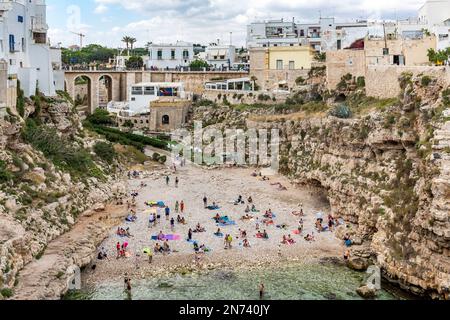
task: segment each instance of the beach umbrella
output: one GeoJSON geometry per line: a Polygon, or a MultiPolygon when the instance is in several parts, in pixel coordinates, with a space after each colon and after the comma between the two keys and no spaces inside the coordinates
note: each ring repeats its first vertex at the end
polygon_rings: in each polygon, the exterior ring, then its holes
{"type": "Polygon", "coordinates": [[[149,248],[144,248],[143,251],[144,253],[149,254],[151,251],[151,249],[149,248]]]}

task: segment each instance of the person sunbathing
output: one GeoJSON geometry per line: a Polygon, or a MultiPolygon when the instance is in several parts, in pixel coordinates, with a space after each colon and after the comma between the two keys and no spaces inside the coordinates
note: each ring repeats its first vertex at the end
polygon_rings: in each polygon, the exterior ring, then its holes
{"type": "Polygon", "coordinates": [[[294,239],[292,239],[291,235],[288,235],[288,236],[287,240],[289,244],[295,244],[296,243],[294,239]]]}
{"type": "Polygon", "coordinates": [[[257,233],[257,237],[264,239],[269,239],[269,236],[267,232],[266,231],[265,229],[261,234],[261,232],[257,233]]]}
{"type": "Polygon", "coordinates": [[[310,241],[314,241],[314,236],[310,234],[307,234],[307,236],[303,238],[307,241],[310,242],[310,241]]]}
{"type": "Polygon", "coordinates": [[[161,253],[163,252],[163,248],[158,244],[160,243],[156,243],[156,244],[154,248],[154,252],[157,253],[161,253]]]}
{"type": "Polygon", "coordinates": [[[248,240],[246,239],[244,239],[243,244],[244,248],[250,248],[251,246],[248,240]]]}
{"type": "Polygon", "coordinates": [[[250,220],[254,218],[254,217],[248,214],[248,213],[244,216],[242,216],[241,220],[250,220]]]}
{"type": "Polygon", "coordinates": [[[166,240],[163,245],[163,252],[166,253],[170,253],[171,249],[170,251],[170,247],[168,243],[168,240],[166,240]]]}
{"type": "Polygon", "coordinates": [[[294,211],[291,213],[295,216],[304,216],[304,213],[302,208],[300,211],[294,211]]]}
{"type": "Polygon", "coordinates": [[[259,212],[256,208],[256,207],[253,203],[252,207],[251,212],[256,212],[254,213],[259,212]]]}
{"type": "Polygon", "coordinates": [[[247,201],[249,202],[247,203],[251,203],[249,204],[253,203],[253,200],[251,196],[250,196],[247,201]]]}
{"type": "Polygon", "coordinates": [[[157,238],[157,239],[161,241],[165,239],[165,236],[162,232],[161,230],[157,238]]]}
{"type": "Polygon", "coordinates": [[[220,228],[219,227],[216,233],[214,233],[214,235],[219,237],[223,236],[223,233],[222,233],[220,228]]]}
{"type": "Polygon", "coordinates": [[[288,242],[288,240],[287,238],[284,234],[281,244],[286,244],[284,245],[289,244],[288,242]]]}
{"type": "Polygon", "coordinates": [[[195,230],[193,231],[199,233],[204,232],[206,231],[204,227],[201,227],[200,223],[198,223],[195,230]]]}
{"type": "Polygon", "coordinates": [[[273,214],[269,208],[269,211],[266,211],[266,213],[264,215],[265,218],[271,219],[273,218],[273,214]]]}
{"type": "Polygon", "coordinates": [[[217,222],[215,223],[219,223],[219,222],[221,218],[222,217],[218,214],[217,213],[215,217],[214,218],[214,220],[217,222]]]}
{"type": "Polygon", "coordinates": [[[246,210],[245,208],[245,213],[249,213],[250,212],[250,208],[247,204],[246,210]]]}
{"type": "Polygon", "coordinates": [[[270,225],[273,225],[274,223],[275,222],[271,219],[265,219],[264,218],[263,223],[268,226],[270,225]]]}

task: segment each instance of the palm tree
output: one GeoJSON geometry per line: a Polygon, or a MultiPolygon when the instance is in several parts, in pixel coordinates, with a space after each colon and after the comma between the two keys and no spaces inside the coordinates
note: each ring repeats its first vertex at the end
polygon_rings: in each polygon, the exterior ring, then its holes
{"type": "Polygon", "coordinates": [[[137,42],[136,38],[132,38],[132,36],[129,40],[130,45],[131,49],[132,53],[133,52],[134,44],[137,42]]]}
{"type": "MultiPolygon", "coordinates": [[[[133,45],[131,44],[133,39],[135,40],[135,39],[131,37],[129,36],[124,36],[122,39],[122,43],[123,41],[126,45],[127,51],[129,56],[130,43],[131,45],[133,45]]],[[[134,42],[135,42],[134,40],[133,44],[134,42]]]]}

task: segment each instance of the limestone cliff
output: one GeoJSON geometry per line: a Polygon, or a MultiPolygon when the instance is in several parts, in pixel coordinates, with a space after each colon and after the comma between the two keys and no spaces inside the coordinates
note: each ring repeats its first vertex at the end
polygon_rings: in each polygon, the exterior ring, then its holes
{"type": "Polygon", "coordinates": [[[116,163],[110,164],[97,157],[92,151],[92,146],[96,139],[86,136],[82,129],[80,121],[70,102],[63,95],[57,98],[34,97],[30,100],[19,103],[18,111],[9,109],[0,118],[0,288],[0,298],[10,296],[20,281],[19,272],[25,265],[42,256],[49,242],[71,229],[81,214],[86,210],[115,196],[120,196],[124,191],[123,185],[118,180],[120,166],[116,163]]]}
{"type": "MultiPolygon", "coordinates": [[[[345,219],[349,225],[338,230],[337,235],[342,237],[349,232],[355,241],[352,254],[371,259],[381,267],[386,277],[413,292],[437,298],[447,297],[450,286],[450,114],[450,92],[439,79],[426,79],[405,74],[399,79],[403,95],[397,100],[377,102],[366,97],[358,97],[364,102],[359,104],[353,117],[342,116],[339,112],[330,112],[339,118],[323,112],[310,113],[306,112],[278,114],[274,107],[242,110],[238,112],[232,106],[221,108],[197,108],[196,119],[204,119],[204,123],[223,128],[229,126],[241,126],[251,128],[279,128],[281,139],[280,171],[298,184],[312,185],[326,191],[334,215],[345,219]]],[[[340,108],[338,104],[330,108],[340,108]]]]}

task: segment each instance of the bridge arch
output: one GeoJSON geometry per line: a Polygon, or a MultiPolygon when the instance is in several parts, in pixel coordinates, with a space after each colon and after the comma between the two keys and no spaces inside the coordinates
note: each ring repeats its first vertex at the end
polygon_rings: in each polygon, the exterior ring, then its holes
{"type": "Polygon", "coordinates": [[[101,74],[98,78],[98,107],[102,108],[106,108],[107,104],[111,101],[113,100],[113,96],[114,80],[112,76],[108,74],[101,74]]]}
{"type": "Polygon", "coordinates": [[[79,74],[74,77],[72,85],[72,92],[70,93],[78,110],[86,112],[87,114],[91,114],[95,110],[93,98],[93,94],[94,90],[93,87],[94,81],[89,75],[85,74],[79,74]]]}

